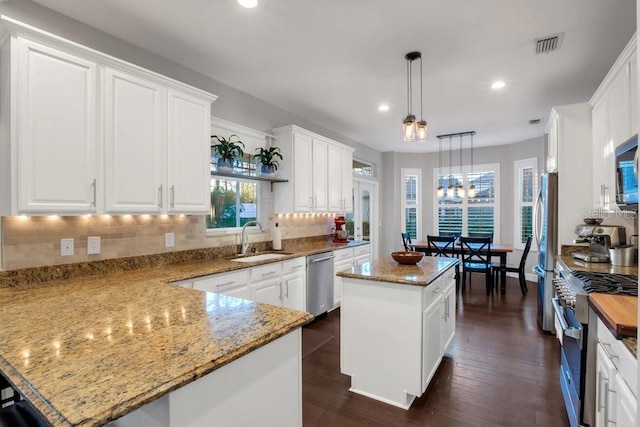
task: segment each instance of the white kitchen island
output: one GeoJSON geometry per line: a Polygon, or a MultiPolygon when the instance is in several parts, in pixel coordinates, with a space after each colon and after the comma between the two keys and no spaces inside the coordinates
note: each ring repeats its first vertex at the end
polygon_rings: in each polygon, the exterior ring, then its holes
{"type": "Polygon", "coordinates": [[[407,410],[416,397],[423,394],[441,361],[445,350],[455,334],[455,271],[458,267],[458,259],[449,258],[425,257],[416,265],[400,265],[389,256],[337,273],[344,281],[341,311],[341,372],[351,377],[351,391],[407,410]]]}

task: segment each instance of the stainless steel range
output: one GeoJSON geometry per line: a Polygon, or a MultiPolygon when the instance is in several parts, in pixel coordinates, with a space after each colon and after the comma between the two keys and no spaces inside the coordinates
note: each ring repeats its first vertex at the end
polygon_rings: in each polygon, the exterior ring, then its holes
{"type": "Polygon", "coordinates": [[[595,417],[595,367],[597,316],[589,306],[588,294],[592,292],[638,296],[638,280],[636,276],[590,272],[571,272],[561,263],[557,263],[557,274],[554,280],[555,295],[552,301],[555,313],[555,324],[556,334],[562,345],[560,383],[571,426],[585,426],[594,425],[595,417]]]}

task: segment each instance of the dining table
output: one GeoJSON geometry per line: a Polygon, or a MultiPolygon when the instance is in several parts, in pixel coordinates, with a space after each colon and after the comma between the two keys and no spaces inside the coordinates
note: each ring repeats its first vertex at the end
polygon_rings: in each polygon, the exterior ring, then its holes
{"type": "MultiPolygon", "coordinates": [[[[489,254],[490,257],[499,257],[499,262],[501,267],[505,267],[507,263],[507,254],[513,252],[513,246],[509,244],[496,243],[492,243],[490,247],[489,254]]],[[[427,240],[417,240],[407,245],[417,251],[429,253],[429,245],[427,240]]],[[[506,270],[501,269],[500,276],[500,291],[503,296],[506,292],[506,270]]],[[[456,241],[455,247],[443,248],[445,253],[459,254],[461,250],[460,242],[456,241]]],[[[441,249],[444,244],[438,244],[441,249]]],[[[473,243],[469,245],[473,247],[473,243]]],[[[464,292],[464,288],[460,291],[464,292]]]]}

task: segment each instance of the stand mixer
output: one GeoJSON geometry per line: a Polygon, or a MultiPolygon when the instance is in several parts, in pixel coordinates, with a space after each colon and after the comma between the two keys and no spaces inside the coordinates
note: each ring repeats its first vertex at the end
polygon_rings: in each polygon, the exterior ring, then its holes
{"type": "Polygon", "coordinates": [[[335,224],[335,232],[333,242],[338,243],[348,243],[348,233],[346,229],[346,221],[344,216],[336,216],[334,220],[335,224]]]}
{"type": "Polygon", "coordinates": [[[607,263],[610,261],[609,252],[609,248],[618,247],[626,244],[626,232],[624,227],[620,226],[594,225],[581,224],[575,227],[575,232],[579,237],[579,239],[575,239],[573,243],[589,243],[589,252],[574,252],[571,257],[588,262],[594,262],[607,263]]]}

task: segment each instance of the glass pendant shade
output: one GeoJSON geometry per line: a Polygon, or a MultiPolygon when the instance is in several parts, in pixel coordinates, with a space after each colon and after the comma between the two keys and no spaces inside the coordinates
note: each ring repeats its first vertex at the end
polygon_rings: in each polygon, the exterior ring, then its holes
{"type": "Polygon", "coordinates": [[[415,116],[410,114],[403,121],[403,141],[411,141],[415,140],[416,132],[416,123],[415,116]]]}
{"type": "Polygon", "coordinates": [[[475,187],[473,184],[469,186],[468,191],[468,197],[470,198],[474,198],[475,196],[475,187]]]}
{"type": "Polygon", "coordinates": [[[465,190],[464,186],[460,184],[460,185],[457,186],[457,197],[462,198],[466,197],[465,196],[465,190]]]}
{"type": "Polygon", "coordinates": [[[449,197],[450,198],[454,196],[455,187],[452,185],[454,184],[450,184],[447,189],[447,197],[449,197]]]}
{"type": "Polygon", "coordinates": [[[444,187],[441,185],[437,187],[437,196],[438,198],[442,198],[444,195],[444,187]]]}
{"type": "Polygon", "coordinates": [[[417,136],[419,141],[425,141],[427,137],[427,122],[423,120],[422,120],[417,123],[417,136]]]}

